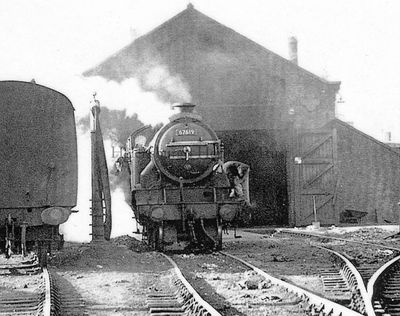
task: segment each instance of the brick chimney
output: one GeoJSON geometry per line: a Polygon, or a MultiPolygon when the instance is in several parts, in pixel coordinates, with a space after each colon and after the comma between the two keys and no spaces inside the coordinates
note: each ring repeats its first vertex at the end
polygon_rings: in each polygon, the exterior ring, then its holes
{"type": "Polygon", "coordinates": [[[289,60],[295,64],[297,65],[298,63],[298,43],[296,37],[292,36],[289,39],[288,46],[289,44],[289,60]]]}

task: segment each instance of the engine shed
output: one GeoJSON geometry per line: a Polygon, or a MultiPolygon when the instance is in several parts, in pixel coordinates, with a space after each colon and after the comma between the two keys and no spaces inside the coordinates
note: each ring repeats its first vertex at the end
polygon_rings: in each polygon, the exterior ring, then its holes
{"type": "Polygon", "coordinates": [[[390,147],[335,118],[336,96],[340,87],[340,82],[326,80],[300,67],[297,60],[297,41],[294,37],[289,40],[289,59],[284,58],[198,11],[190,3],[186,9],[130,44],[98,65],[86,71],[85,76],[99,76],[119,82],[129,78],[136,78],[145,90],[155,92],[160,99],[169,102],[189,101],[198,105],[197,110],[217,133],[224,143],[226,160],[241,161],[251,166],[250,186],[251,200],[255,207],[252,217],[253,224],[308,225],[316,219],[323,225],[386,223],[397,223],[399,215],[400,163],[400,154],[390,147]],[[161,68],[174,78],[175,89],[168,89],[163,85],[150,85],[148,79],[155,68],[161,68]],[[181,99],[189,94],[192,100],[181,99]]]}

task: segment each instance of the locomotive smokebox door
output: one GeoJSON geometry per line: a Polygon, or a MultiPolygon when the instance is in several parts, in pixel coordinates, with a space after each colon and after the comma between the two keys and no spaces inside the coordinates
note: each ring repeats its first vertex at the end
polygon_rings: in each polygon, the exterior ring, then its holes
{"type": "Polygon", "coordinates": [[[191,184],[202,180],[209,176],[212,172],[213,167],[220,157],[220,141],[214,131],[200,119],[202,117],[192,111],[195,105],[187,103],[173,106],[180,109],[180,113],[174,115],[170,118],[170,122],[160,130],[156,137],[154,149],[154,162],[156,166],[166,177],[178,183],[182,180],[183,184],[191,184]]]}

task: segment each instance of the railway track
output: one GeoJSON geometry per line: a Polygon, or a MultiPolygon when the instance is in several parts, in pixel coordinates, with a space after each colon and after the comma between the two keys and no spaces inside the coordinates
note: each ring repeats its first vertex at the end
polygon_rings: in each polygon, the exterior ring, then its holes
{"type": "Polygon", "coordinates": [[[397,256],[377,270],[369,280],[367,288],[370,299],[373,303],[375,314],[379,316],[382,315],[389,316],[389,315],[393,316],[400,315],[400,256],[397,256]]]}
{"type": "Polygon", "coordinates": [[[52,292],[52,302],[53,306],[52,311],[52,316],[60,315],[77,316],[84,316],[89,315],[86,310],[86,306],[84,301],[82,297],[78,294],[71,284],[61,277],[55,272],[51,270],[52,292]]]}
{"type": "Polygon", "coordinates": [[[358,244],[375,247],[378,247],[390,250],[399,251],[400,253],[400,248],[389,246],[382,244],[367,242],[360,241],[342,238],[331,236],[324,235],[312,233],[311,232],[295,231],[287,229],[278,229],[277,232],[282,234],[286,234],[296,236],[302,236],[312,238],[325,239],[338,241],[342,242],[358,244]]]}
{"type": "Polygon", "coordinates": [[[367,298],[365,286],[361,276],[353,264],[347,258],[336,251],[322,247],[313,247],[315,244],[304,242],[298,239],[278,239],[272,237],[265,239],[261,239],[259,253],[255,254],[245,254],[236,247],[232,248],[230,252],[234,254],[237,253],[241,258],[245,258],[259,267],[264,268],[278,278],[285,278],[290,282],[309,290],[315,294],[323,297],[363,314],[373,310],[371,304],[365,301],[367,298]],[[272,258],[268,258],[268,253],[275,253],[272,258]],[[261,250],[264,246],[264,252],[261,250]]]}
{"type": "MultiPolygon", "coordinates": [[[[372,247],[378,249],[386,249],[386,250],[400,253],[400,248],[375,243],[367,242],[363,242],[354,240],[322,235],[305,232],[300,232],[285,230],[280,230],[279,232],[296,236],[300,235],[301,236],[322,239],[330,240],[339,242],[345,244],[353,244],[357,245],[358,250],[365,246],[365,251],[369,251],[372,247]]],[[[367,263],[357,259],[358,258],[353,258],[346,253],[339,252],[347,259],[352,262],[361,276],[366,287],[369,280],[372,276],[385,262],[377,262],[367,263]]],[[[331,247],[335,249],[335,246],[331,247]]]]}
{"type": "Polygon", "coordinates": [[[43,315],[50,316],[52,311],[52,282],[50,274],[46,268],[41,269],[36,260],[29,262],[23,262],[19,264],[4,264],[0,266],[1,274],[1,285],[6,290],[2,290],[0,296],[0,315],[43,315]]]}
{"type": "Polygon", "coordinates": [[[272,282],[272,283],[284,288],[289,291],[297,295],[300,299],[307,314],[314,315],[362,315],[365,313],[362,311],[359,312],[348,308],[332,301],[317,295],[313,293],[295,285],[274,277],[268,274],[262,270],[256,267],[250,263],[236,256],[223,252],[221,252],[222,254],[240,262],[272,282]]]}
{"type": "Polygon", "coordinates": [[[0,265],[0,316],[10,316],[35,315],[48,316],[65,315],[76,316],[87,315],[84,309],[84,302],[73,296],[61,282],[58,276],[45,267],[41,268],[37,258],[29,261],[21,261],[20,263],[4,264],[0,265]]]}
{"type": "MultiPolygon", "coordinates": [[[[357,267],[352,268],[350,273],[347,270],[347,282],[353,286],[355,285],[354,279],[356,277],[359,289],[353,287],[352,291],[356,293],[357,296],[362,296],[363,301],[368,305],[369,310],[364,313],[368,315],[389,316],[400,315],[400,256],[397,256],[384,264],[358,264],[357,267]],[[363,293],[360,295],[360,288],[363,293]],[[356,276],[358,272],[359,276],[356,276]]],[[[321,236],[317,234],[282,231],[283,233],[295,235],[301,235],[307,237],[314,237],[334,240],[342,242],[353,243],[363,246],[382,248],[393,251],[399,252],[400,248],[374,243],[357,241],[328,236],[321,236]]],[[[348,259],[342,256],[344,261],[348,260],[347,266],[353,265],[348,259]]],[[[330,248],[325,250],[333,252],[330,248]]]]}
{"type": "Polygon", "coordinates": [[[151,315],[163,316],[172,315],[170,316],[191,315],[205,315],[216,316],[220,315],[216,310],[201,297],[185,278],[175,262],[172,258],[164,254],[162,255],[170,262],[173,267],[173,269],[168,281],[169,285],[166,289],[157,293],[152,293],[148,294],[146,302],[151,315]]]}
{"type": "MultiPolygon", "coordinates": [[[[340,253],[335,251],[328,248],[317,246],[319,248],[329,252],[335,255],[337,264],[339,268],[339,275],[343,276],[343,277],[348,288],[350,293],[350,297],[349,308],[358,312],[361,314],[370,315],[374,315],[374,309],[368,295],[366,287],[362,276],[353,263],[340,253]]],[[[345,284],[339,284],[342,286],[345,284]]],[[[345,286],[342,288],[346,288],[345,286]]]]}
{"type": "MultiPolygon", "coordinates": [[[[222,251],[219,256],[229,259],[247,268],[245,270],[250,269],[260,277],[268,284],[268,288],[275,287],[286,293],[286,300],[281,300],[274,302],[246,302],[251,311],[238,310],[238,315],[271,315],[272,308],[280,307],[280,314],[285,315],[340,315],[359,316],[363,314],[352,310],[297,286],[293,284],[274,277],[270,275],[246,261],[238,257],[222,251]],[[283,312],[286,306],[291,308],[283,312]]],[[[148,302],[150,310],[154,315],[161,313],[164,315],[187,315],[189,310],[189,315],[224,315],[223,310],[221,313],[215,308],[211,307],[209,303],[205,302],[196,291],[192,288],[187,280],[182,279],[179,291],[176,287],[170,293],[166,294],[150,295],[148,302]],[[185,290],[187,296],[178,293],[183,287],[191,289],[185,290]],[[185,303],[186,297],[190,297],[191,301],[185,303]],[[158,305],[153,304],[156,300],[158,305]]],[[[170,257],[166,258],[173,264],[176,271],[180,271],[177,265],[170,257]]],[[[220,280],[224,277],[220,275],[219,277],[212,277],[216,280],[220,280]]],[[[181,278],[183,278],[182,272],[178,272],[181,278]]],[[[215,293],[210,295],[216,296],[215,293]]],[[[259,295],[258,291],[255,295],[259,295]]]]}

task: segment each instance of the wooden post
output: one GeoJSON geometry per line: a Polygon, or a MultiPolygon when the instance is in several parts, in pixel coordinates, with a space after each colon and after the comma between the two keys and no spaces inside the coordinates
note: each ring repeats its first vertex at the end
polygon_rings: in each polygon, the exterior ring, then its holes
{"type": "Polygon", "coordinates": [[[26,222],[22,222],[21,227],[21,252],[23,257],[27,256],[26,255],[26,231],[28,223],[26,222]]]}
{"type": "Polygon", "coordinates": [[[293,118],[288,122],[287,129],[288,133],[286,143],[286,160],[287,180],[288,204],[288,223],[291,227],[296,225],[295,204],[295,194],[296,168],[294,160],[295,160],[295,144],[296,144],[293,118]]]}
{"type": "Polygon", "coordinates": [[[92,120],[91,121],[92,125],[91,130],[91,176],[92,192],[91,205],[92,227],[92,241],[104,241],[104,222],[103,207],[102,198],[99,181],[100,181],[98,169],[99,167],[97,156],[97,140],[96,133],[98,122],[98,116],[100,109],[98,101],[94,98],[94,105],[91,109],[92,120]]]}
{"type": "Polygon", "coordinates": [[[317,213],[316,204],[315,195],[312,195],[313,205],[314,223],[315,222],[317,222],[317,213]]]}
{"type": "Polygon", "coordinates": [[[94,104],[91,110],[92,118],[91,138],[92,170],[92,240],[109,240],[111,235],[112,222],[111,205],[111,197],[107,163],[99,118],[100,108],[100,102],[95,98],[96,94],[94,94],[94,104]]]}
{"type": "Polygon", "coordinates": [[[319,229],[320,227],[320,223],[317,218],[317,213],[316,200],[316,196],[314,195],[312,195],[313,205],[314,221],[312,224],[314,229],[319,229]]]}

